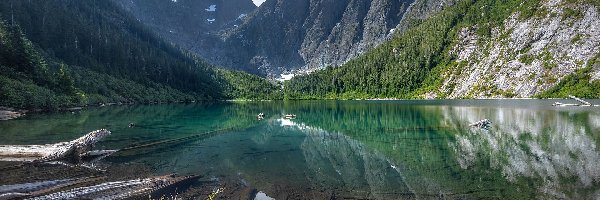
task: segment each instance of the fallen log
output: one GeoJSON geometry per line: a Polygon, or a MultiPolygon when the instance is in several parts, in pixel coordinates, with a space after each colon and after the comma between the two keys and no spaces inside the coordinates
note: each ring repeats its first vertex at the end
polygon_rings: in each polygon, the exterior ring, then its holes
{"type": "Polygon", "coordinates": [[[592,104],[588,102],[574,96],[570,95],[569,94],[569,98],[570,98],[579,102],[583,104],[581,105],[585,105],[589,106],[592,105],[592,104]]]}
{"type": "Polygon", "coordinates": [[[67,160],[79,162],[83,156],[87,156],[93,145],[103,138],[111,134],[111,132],[105,129],[95,131],[91,132],[77,139],[71,141],[52,144],[38,145],[0,145],[0,161],[19,161],[23,162],[42,161],[40,162],[59,160],[67,160]]]}
{"type": "Polygon", "coordinates": [[[23,111],[18,111],[10,108],[0,107],[0,121],[7,120],[15,119],[21,117],[25,115],[25,112],[23,111]]]}
{"type": "Polygon", "coordinates": [[[581,103],[582,104],[572,104],[566,103],[556,102],[552,104],[553,106],[562,107],[572,106],[589,107],[600,107],[600,105],[594,105],[589,102],[586,101],[577,97],[570,95],[569,94],[569,98],[570,98],[581,103]]]}
{"type": "Polygon", "coordinates": [[[189,181],[196,180],[199,176],[194,176],[178,177],[170,175],[163,176],[123,181],[109,182],[91,186],[75,188],[70,190],[55,193],[37,197],[31,198],[36,200],[53,199],[119,199],[138,198],[147,197],[152,193],[165,188],[181,184],[189,181]]]}
{"type": "Polygon", "coordinates": [[[53,180],[28,183],[21,184],[7,185],[0,186],[0,200],[9,199],[20,199],[44,195],[57,192],[62,190],[65,188],[76,185],[81,184],[97,181],[105,177],[91,178],[93,177],[87,177],[85,178],[71,179],[53,180]]]}

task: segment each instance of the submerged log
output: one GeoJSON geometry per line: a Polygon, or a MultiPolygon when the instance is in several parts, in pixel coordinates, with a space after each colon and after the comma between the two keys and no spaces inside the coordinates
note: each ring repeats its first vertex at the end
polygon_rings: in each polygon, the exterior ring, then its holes
{"type": "Polygon", "coordinates": [[[183,184],[188,181],[196,180],[198,176],[177,177],[170,175],[166,176],[162,176],[124,181],[108,182],[92,186],[76,188],[69,190],[32,198],[37,200],[48,199],[118,199],[139,198],[146,197],[152,193],[167,187],[183,184]]]}
{"type": "Polygon", "coordinates": [[[556,102],[551,105],[561,107],[573,106],[590,107],[600,107],[600,105],[594,105],[589,102],[586,101],[577,97],[570,95],[569,94],[569,98],[570,98],[581,103],[582,104],[570,104],[566,103],[556,102]]]}
{"type": "Polygon", "coordinates": [[[89,154],[89,150],[101,139],[111,134],[111,132],[105,129],[95,131],[91,132],[77,139],[71,141],[52,144],[38,145],[0,145],[0,161],[42,161],[65,160],[71,160],[80,161],[83,156],[89,154]]]}
{"type": "Polygon", "coordinates": [[[104,177],[95,178],[89,177],[84,178],[70,179],[53,180],[28,183],[21,184],[7,185],[0,186],[0,200],[9,199],[20,199],[38,196],[44,195],[57,192],[62,190],[65,188],[76,185],[86,183],[93,182],[103,178],[104,177]]]}

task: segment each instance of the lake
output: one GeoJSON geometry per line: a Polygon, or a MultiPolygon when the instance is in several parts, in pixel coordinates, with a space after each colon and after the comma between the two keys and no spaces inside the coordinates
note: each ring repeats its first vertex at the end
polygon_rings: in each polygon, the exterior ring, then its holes
{"type": "Polygon", "coordinates": [[[65,172],[62,168],[55,173],[39,172],[45,168],[12,169],[0,172],[0,185],[13,184],[79,176],[111,174],[109,179],[167,174],[198,175],[202,177],[188,189],[188,197],[204,197],[216,188],[223,188],[221,198],[271,197],[277,199],[415,199],[447,198],[472,199],[488,198],[527,199],[541,198],[600,199],[600,107],[552,107],[553,100],[424,100],[420,101],[297,101],[239,102],[204,104],[136,105],[88,108],[81,111],[44,114],[31,114],[24,118],[0,122],[0,144],[44,144],[72,140],[88,132],[102,128],[109,129],[113,133],[97,144],[96,149],[119,149],[142,146],[113,154],[96,165],[104,170],[90,172],[80,169],[65,172]],[[488,129],[471,128],[468,124],[487,118],[493,123],[488,129]],[[295,119],[283,119],[283,114],[296,114],[295,119]],[[256,114],[266,113],[265,119],[257,121],[256,114]]]}

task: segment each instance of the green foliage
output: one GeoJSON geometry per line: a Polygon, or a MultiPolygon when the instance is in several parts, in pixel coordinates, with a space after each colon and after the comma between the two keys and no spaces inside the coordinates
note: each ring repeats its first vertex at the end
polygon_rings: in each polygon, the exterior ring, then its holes
{"type": "Polygon", "coordinates": [[[548,51],[546,50],[542,53],[541,58],[542,56],[543,65],[544,69],[549,70],[553,69],[553,68],[557,67],[557,64],[553,62],[552,63],[553,58],[552,54],[548,51]]]}
{"type": "MultiPolygon", "coordinates": [[[[118,78],[127,79],[141,84],[147,87],[152,87],[156,83],[182,91],[197,94],[197,99],[209,100],[222,98],[215,81],[209,65],[199,61],[189,54],[182,51],[154,35],[150,30],[111,1],[43,0],[19,1],[18,0],[0,1],[0,12],[5,21],[14,21],[24,34],[9,34],[14,37],[27,38],[33,42],[16,43],[17,47],[25,48],[8,48],[12,53],[14,60],[8,60],[2,64],[13,67],[12,63],[16,62],[25,63],[29,60],[35,61],[30,51],[34,43],[49,60],[62,63],[68,66],[79,66],[118,78]],[[18,56],[23,54],[31,57],[18,56]]],[[[32,65],[16,65],[16,71],[32,71],[32,65]]],[[[11,26],[7,31],[13,31],[17,28],[11,26]]],[[[0,54],[7,55],[5,51],[0,54]]]]}
{"type": "Polygon", "coordinates": [[[522,63],[527,65],[531,65],[534,60],[535,60],[535,56],[527,54],[523,54],[523,56],[522,54],[520,58],[519,56],[519,61],[522,63]]]}
{"type": "Polygon", "coordinates": [[[600,80],[590,82],[590,75],[586,72],[590,69],[588,68],[580,70],[579,69],[576,73],[569,75],[559,82],[559,84],[547,91],[537,96],[537,98],[566,98],[570,95],[574,95],[578,97],[592,99],[596,99],[600,98],[600,80]]]}
{"type": "Polygon", "coordinates": [[[222,78],[219,82],[219,85],[225,96],[229,99],[247,100],[251,100],[282,99],[281,87],[275,83],[270,82],[263,78],[240,71],[228,70],[218,68],[214,69],[221,79],[222,78]]]}
{"type": "MultiPolygon", "coordinates": [[[[435,92],[443,82],[442,73],[456,65],[455,58],[449,52],[451,47],[455,45],[458,32],[465,27],[478,27],[476,31],[480,37],[490,37],[492,28],[501,25],[506,18],[511,14],[518,11],[524,16],[531,16],[539,10],[539,0],[525,2],[517,0],[464,0],[442,11],[394,38],[390,41],[339,67],[326,69],[309,75],[297,76],[285,84],[285,97],[291,99],[327,99],[333,97],[337,99],[350,96],[362,98],[378,98],[383,97],[406,98],[420,98],[422,94],[429,92],[435,92]]],[[[439,94],[442,98],[445,94],[439,94]]]]}
{"type": "Polygon", "coordinates": [[[584,6],[591,5],[595,7],[596,7],[597,11],[600,12],[600,1],[596,0],[565,0],[564,2],[565,4],[578,5],[584,5],[584,6]],[[586,3],[588,5],[585,5],[586,3]]]}
{"type": "Polygon", "coordinates": [[[34,109],[55,109],[58,105],[58,97],[55,93],[50,90],[38,86],[30,82],[23,82],[6,77],[7,76],[0,75],[0,105],[8,105],[21,108],[34,109]]]}
{"type": "MultiPolygon", "coordinates": [[[[475,33],[483,40],[490,37],[492,29],[502,25],[507,18],[514,13],[518,13],[520,19],[528,19],[534,17],[546,17],[550,12],[542,6],[540,0],[523,1],[519,0],[463,0],[416,25],[402,34],[398,34],[390,41],[339,67],[331,68],[308,75],[295,77],[285,85],[285,97],[291,99],[342,99],[349,96],[360,98],[379,98],[384,97],[407,98],[422,98],[423,94],[431,92],[436,93],[440,99],[447,95],[442,91],[438,91],[444,80],[444,74],[461,74],[461,63],[457,63],[455,57],[450,53],[450,49],[456,44],[458,38],[457,33],[464,28],[476,27],[475,33]]],[[[494,88],[481,87],[491,95],[499,95],[507,97],[511,97],[515,95],[513,91],[505,91],[494,88]]],[[[522,50],[519,60],[523,63],[530,65],[536,58],[526,53],[532,48],[528,47],[522,50]]],[[[565,7],[565,16],[569,18],[582,18],[582,12],[565,7]]],[[[551,62],[552,56],[548,53],[543,58],[545,69],[553,69],[556,65],[551,62]]],[[[585,3],[598,5],[598,1],[586,0],[567,0],[576,3],[585,3]]],[[[510,35],[506,34],[499,37],[501,42],[510,35]]]]}
{"type": "Polygon", "coordinates": [[[583,38],[582,34],[578,33],[571,39],[571,43],[576,44],[574,43],[578,43],[580,40],[581,42],[582,36],[583,38]]]}
{"type": "Polygon", "coordinates": [[[568,19],[573,19],[578,20],[582,18],[583,18],[583,13],[581,11],[567,7],[563,9],[563,13],[562,18],[563,20],[568,19]]]}
{"type": "Polygon", "coordinates": [[[275,94],[279,88],[258,77],[239,72],[218,70],[191,55],[178,49],[155,36],[135,19],[109,1],[42,0],[20,1],[0,1],[0,14],[14,13],[9,19],[4,15],[0,15],[0,33],[0,98],[0,106],[7,106],[30,109],[54,110],[63,107],[89,105],[97,105],[103,103],[153,103],[186,102],[205,100],[277,98],[283,96],[275,94]],[[4,21],[12,20],[13,15],[15,23],[8,24],[4,21]]]}
{"type": "Polygon", "coordinates": [[[554,87],[536,96],[538,98],[567,98],[570,94],[578,97],[592,99],[596,99],[600,98],[600,80],[591,81],[590,70],[595,66],[600,66],[600,54],[596,54],[595,58],[591,59],[586,67],[579,70],[572,74],[567,76],[563,79],[554,87]]]}

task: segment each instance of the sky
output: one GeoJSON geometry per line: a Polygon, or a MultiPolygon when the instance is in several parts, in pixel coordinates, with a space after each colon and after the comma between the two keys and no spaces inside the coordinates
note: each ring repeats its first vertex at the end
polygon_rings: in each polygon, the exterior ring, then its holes
{"type": "Polygon", "coordinates": [[[252,0],[255,5],[259,6],[264,2],[266,1],[264,0],[252,0]]]}

